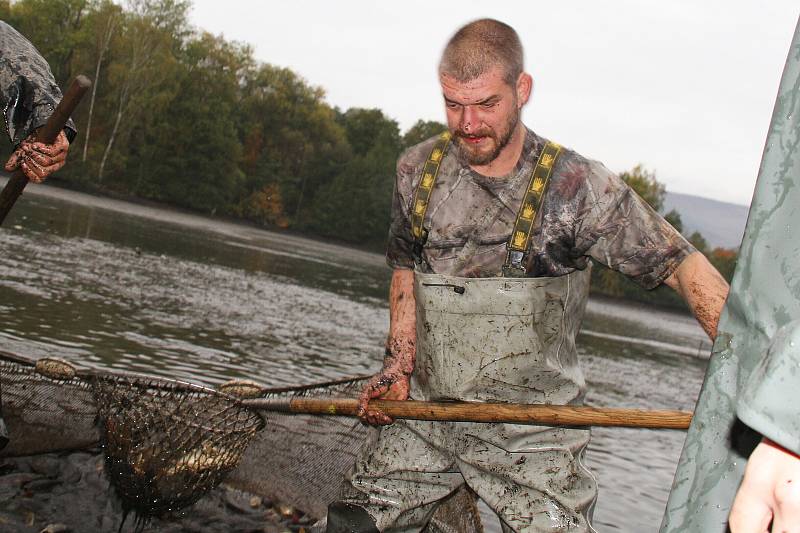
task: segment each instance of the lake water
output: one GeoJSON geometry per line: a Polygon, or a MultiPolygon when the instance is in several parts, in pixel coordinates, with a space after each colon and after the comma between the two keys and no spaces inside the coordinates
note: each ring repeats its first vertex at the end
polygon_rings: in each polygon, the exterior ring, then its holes
{"type": "MultiPolygon", "coordinates": [[[[138,371],[213,385],[234,377],[253,379],[268,385],[299,384],[373,372],[379,368],[388,321],[386,298],[390,273],[381,256],[327,243],[158,208],[100,198],[44,186],[30,185],[0,229],[0,348],[32,357],[57,356],[88,366],[138,371]]],[[[591,405],[656,409],[693,409],[703,377],[710,343],[691,317],[608,300],[591,299],[578,346],[590,389],[587,400],[591,405]]],[[[684,432],[596,428],[587,459],[600,481],[600,494],[594,519],[598,531],[649,532],[658,528],[684,437],[684,432]]]]}

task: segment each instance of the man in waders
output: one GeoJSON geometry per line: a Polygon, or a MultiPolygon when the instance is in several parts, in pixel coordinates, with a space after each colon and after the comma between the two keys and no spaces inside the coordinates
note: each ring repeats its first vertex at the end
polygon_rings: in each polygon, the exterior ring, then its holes
{"type": "Polygon", "coordinates": [[[590,435],[589,430],[525,425],[394,421],[367,405],[371,398],[581,404],[587,388],[578,363],[575,343],[587,298],[591,258],[621,272],[649,290],[664,282],[681,293],[707,333],[712,337],[729,287],[708,261],[615,175],[601,165],[532,132],[519,119],[532,90],[532,77],[523,71],[523,49],[514,29],[495,20],[478,20],[460,29],[446,45],[439,68],[449,132],[408,149],[399,159],[387,258],[393,272],[390,294],[391,324],[383,370],[371,380],[361,396],[361,419],[373,425],[391,424],[376,431],[346,482],[342,500],[329,506],[328,531],[418,531],[426,526],[435,507],[465,483],[497,513],[505,531],[548,532],[593,532],[590,521],[597,492],[596,481],[582,462],[590,435]]]}
{"type": "MultiPolygon", "coordinates": [[[[49,145],[34,141],[33,134],[36,129],[44,125],[54,110],[62,95],[54,80],[48,64],[31,43],[9,25],[0,20],[0,93],[3,103],[4,123],[10,141],[16,146],[3,168],[9,173],[20,168],[29,180],[40,183],[50,175],[64,166],[69,146],[68,136],[62,131],[53,144],[49,145]]],[[[7,445],[9,438],[6,426],[2,416],[2,395],[0,390],[0,450],[7,445]]],[[[70,119],[67,129],[69,139],[74,138],[76,132],[74,124],[70,119]]]]}

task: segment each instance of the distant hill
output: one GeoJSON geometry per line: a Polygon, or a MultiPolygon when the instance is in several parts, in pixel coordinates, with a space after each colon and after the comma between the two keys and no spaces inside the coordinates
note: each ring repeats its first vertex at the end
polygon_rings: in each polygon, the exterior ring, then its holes
{"type": "Polygon", "coordinates": [[[664,203],[663,212],[668,212],[674,208],[680,215],[683,225],[683,233],[687,236],[698,230],[712,247],[739,248],[746,224],[749,207],[686,194],[667,192],[664,203]]]}

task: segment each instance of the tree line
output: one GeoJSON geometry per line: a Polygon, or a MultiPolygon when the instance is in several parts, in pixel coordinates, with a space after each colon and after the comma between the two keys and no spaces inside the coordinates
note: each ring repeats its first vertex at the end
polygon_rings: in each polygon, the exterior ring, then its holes
{"type": "MultiPolygon", "coordinates": [[[[74,118],[81,133],[71,148],[69,163],[57,177],[69,186],[115,195],[148,199],[207,213],[243,219],[266,227],[288,229],[377,250],[384,248],[388,228],[396,159],[401,151],[444,129],[441,123],[420,120],[406,132],[379,109],[350,108],[345,111],[327,104],[323,88],[312,85],[290,69],[255,60],[252,47],[190,27],[188,18],[189,0],[128,0],[122,4],[103,0],[0,0],[0,16],[33,42],[47,60],[61,88],[80,72],[93,78],[93,87],[74,118]]],[[[621,277],[596,269],[594,287],[599,293],[675,304],[666,293],[643,293],[621,277]]],[[[663,202],[664,186],[640,166],[622,176],[657,210],[663,202]]],[[[735,251],[709,250],[699,234],[689,237],[728,278],[735,260],[735,251]]],[[[672,212],[671,223],[680,226],[680,218],[672,212]]]]}

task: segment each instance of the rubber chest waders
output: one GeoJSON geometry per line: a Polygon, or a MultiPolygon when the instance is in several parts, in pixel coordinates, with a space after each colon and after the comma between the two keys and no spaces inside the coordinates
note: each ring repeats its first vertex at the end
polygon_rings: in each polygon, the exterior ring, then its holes
{"type": "MultiPolygon", "coordinates": [[[[509,243],[503,278],[468,278],[415,272],[417,335],[416,363],[410,387],[413,399],[485,401],[568,404],[582,402],[586,384],[578,365],[575,341],[585,307],[589,284],[588,269],[557,278],[524,278],[526,254],[537,213],[560,148],[548,142],[530,178],[509,243]]],[[[353,500],[363,502],[381,530],[411,531],[424,526],[436,504],[465,482],[500,516],[505,531],[546,532],[590,532],[589,522],[596,497],[596,481],[583,464],[583,455],[590,435],[588,430],[521,425],[399,421],[381,429],[368,453],[361,458],[350,481],[353,500]]],[[[425,166],[412,204],[412,230],[417,240],[415,260],[424,262],[425,215],[435,184],[439,165],[446,152],[450,137],[446,133],[437,141],[425,166]]]]}
{"type": "MultiPolygon", "coordinates": [[[[467,278],[415,272],[415,295],[417,307],[417,358],[414,376],[414,391],[421,399],[436,400],[498,401],[564,404],[582,400],[585,384],[577,363],[575,340],[585,305],[589,271],[577,271],[569,275],[555,278],[525,278],[525,267],[531,235],[552,170],[562,149],[557,144],[547,141],[530,176],[507,247],[507,254],[502,278],[467,278]]],[[[414,195],[412,230],[419,252],[418,263],[423,262],[422,249],[429,230],[424,229],[425,216],[440,164],[449,145],[450,135],[446,132],[435,143],[414,195]]]]}

